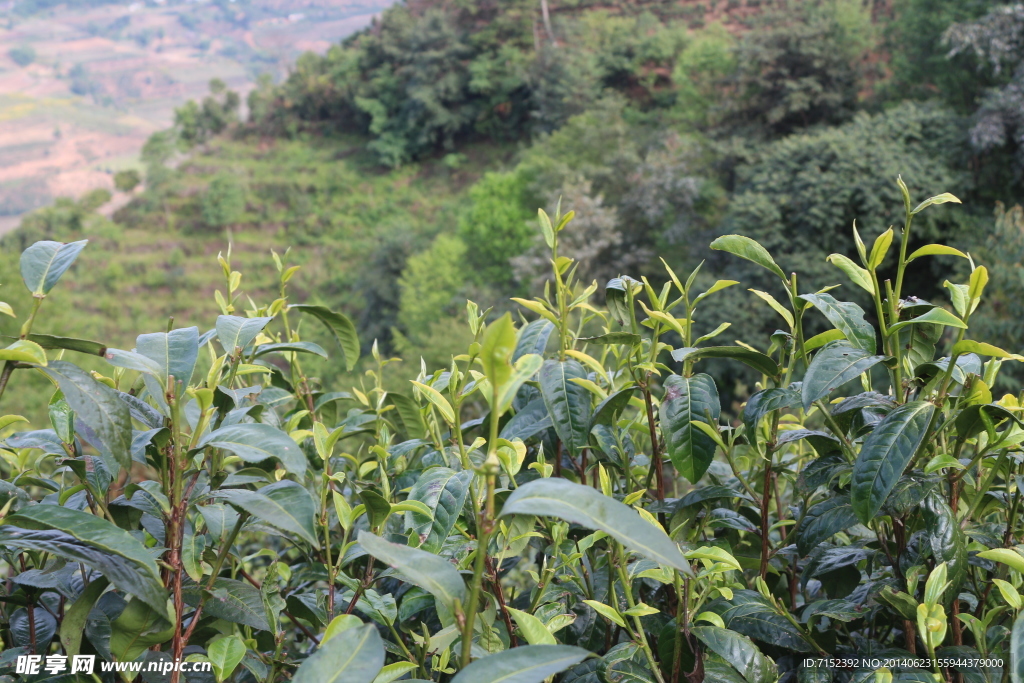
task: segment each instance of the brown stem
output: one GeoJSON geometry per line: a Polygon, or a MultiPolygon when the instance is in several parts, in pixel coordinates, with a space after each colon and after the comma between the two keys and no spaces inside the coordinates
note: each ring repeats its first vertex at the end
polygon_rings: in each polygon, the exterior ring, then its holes
{"type": "Polygon", "coordinates": [[[485,565],[488,577],[488,580],[491,585],[492,591],[497,600],[501,614],[510,638],[511,647],[518,647],[518,641],[516,636],[513,632],[513,628],[511,618],[507,608],[500,580],[492,558],[488,555],[485,559],[485,565]]]}
{"type": "Polygon", "coordinates": [[[914,624],[911,620],[904,620],[905,649],[912,654],[916,654],[917,650],[916,645],[916,632],[914,624]]]}
{"type": "Polygon", "coordinates": [[[764,475],[762,499],[761,504],[761,555],[760,568],[759,572],[762,579],[766,577],[769,555],[769,546],[770,542],[768,530],[769,528],[769,508],[771,500],[772,480],[772,455],[770,450],[766,462],[764,475]]]}
{"type": "Polygon", "coordinates": [[[664,500],[665,494],[665,488],[663,467],[663,463],[660,455],[657,434],[657,430],[654,417],[652,398],[647,383],[642,385],[645,402],[652,450],[651,457],[655,472],[656,488],[656,496],[659,501],[664,500]]]}
{"type": "Polygon", "coordinates": [[[373,561],[372,558],[368,558],[367,564],[362,581],[355,592],[352,599],[347,608],[345,614],[350,614],[354,611],[356,604],[364,591],[372,582],[373,561]]]}
{"type": "MultiPolygon", "coordinates": [[[[281,611],[286,617],[294,623],[297,628],[301,631],[311,640],[318,645],[320,644],[320,639],[306,627],[293,615],[286,609],[281,611]]],[[[258,590],[262,588],[261,583],[253,577],[243,568],[239,568],[239,575],[241,576],[258,590]]]]}

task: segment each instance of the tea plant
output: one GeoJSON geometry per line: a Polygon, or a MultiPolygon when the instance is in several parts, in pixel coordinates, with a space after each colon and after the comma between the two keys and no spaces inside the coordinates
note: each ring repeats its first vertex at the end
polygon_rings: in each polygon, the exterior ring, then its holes
{"type": "MultiPolygon", "coordinates": [[[[987,270],[953,247],[931,244],[910,252],[913,218],[931,205],[960,201],[946,193],[913,206],[902,180],[906,219],[899,236],[890,227],[868,248],[853,229],[859,263],[839,253],[828,260],[873,300],[877,328],[858,305],[836,298],[835,287],[805,293],[756,241],[740,235],[720,236],[711,247],[758,264],[778,279],[776,293],[750,290],[778,315],[782,327],[761,344],[714,345],[730,325],[700,333],[700,314],[731,279],[698,291],[699,268],[683,279],[668,266],[665,286],[623,275],[606,283],[604,310],[593,302],[599,285],[578,282],[574,260],[559,254],[559,238],[574,216],[538,214],[553,268],[542,297],[515,300],[529,321],[466,306],[473,343],[446,368],[426,368],[398,391],[389,384],[392,362],[375,346],[359,386],[331,392],[307,369],[329,351],[302,338],[300,321],[310,317],[330,328],[349,370],[359,362],[360,344],[350,320],[326,307],[291,302],[287,284],[297,270],[274,253],[280,296],[262,305],[242,295],[240,274],[224,256],[216,326],[142,333],[131,351],[33,331],[46,298],[86,243],[39,242],[23,252],[20,271],[34,299],[16,340],[1,351],[0,398],[27,372],[43,373],[53,384],[48,428],[22,430],[24,417],[6,415],[0,495],[2,672],[9,681],[18,655],[94,655],[119,662],[208,661],[219,681],[533,683],[556,679],[567,683],[841,681],[1021,681],[1024,676],[1024,546],[1020,545],[1022,397],[992,395],[1001,364],[1024,359],[969,335],[988,280],[987,270]],[[971,273],[967,283],[946,282],[950,306],[928,303],[903,290],[907,264],[924,257],[966,258],[971,273]],[[709,357],[743,363],[760,376],[740,415],[727,416],[714,378],[698,370],[709,357]],[[89,372],[71,361],[91,355],[105,359],[104,372],[89,372]]],[[[132,673],[64,674],[59,680],[130,680],[132,673]]],[[[209,680],[209,674],[172,671],[169,680],[209,680]]]]}

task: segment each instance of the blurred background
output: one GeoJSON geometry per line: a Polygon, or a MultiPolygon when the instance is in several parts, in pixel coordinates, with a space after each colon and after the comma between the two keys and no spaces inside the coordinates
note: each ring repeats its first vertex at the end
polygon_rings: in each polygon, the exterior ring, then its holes
{"type": "MultiPolygon", "coordinates": [[[[23,317],[29,304],[18,280],[17,256],[38,239],[91,241],[38,318],[34,331],[93,339],[130,349],[137,334],[193,324],[207,331],[219,312],[213,292],[226,289],[216,255],[232,244],[233,266],[243,272],[242,289],[259,305],[277,298],[271,247],[302,268],[292,281],[292,302],[325,303],[357,320],[362,342],[408,359],[396,373],[415,376],[421,356],[429,367],[445,366],[467,344],[466,298],[499,312],[516,308],[508,297],[540,295],[549,269],[536,222],[537,207],[577,211],[562,245],[586,281],[645,275],[656,285],[668,279],[660,258],[683,275],[704,261],[699,279],[739,279],[696,324],[708,332],[726,317],[736,322],[718,340],[764,348],[778,323],[746,288],[773,289],[763,274],[707,250],[713,237],[733,231],[761,240],[786,271],[798,271],[803,292],[845,282],[836,298],[860,302],[858,291],[825,258],[835,252],[854,257],[853,221],[866,241],[903,218],[896,177],[901,174],[916,201],[947,190],[964,201],[931,209],[915,223],[912,243],[940,242],[967,251],[993,273],[986,304],[971,321],[977,335],[1015,352],[1024,351],[1024,219],[1019,208],[1024,157],[1024,5],[977,0],[410,0],[393,4],[382,0],[2,0],[0,10],[0,293],[23,317]]],[[[945,280],[962,281],[971,266],[950,256],[918,261],[904,291],[946,305],[945,280]]],[[[325,386],[345,380],[340,361],[324,361],[317,370],[325,386]]],[[[29,392],[12,400],[31,413],[46,401],[29,392]]],[[[733,374],[731,396],[742,400],[751,378],[733,374]]],[[[1023,375],[1004,371],[1004,389],[1017,389],[1023,375]]],[[[18,323],[5,319],[0,330],[10,335],[18,323]]]]}

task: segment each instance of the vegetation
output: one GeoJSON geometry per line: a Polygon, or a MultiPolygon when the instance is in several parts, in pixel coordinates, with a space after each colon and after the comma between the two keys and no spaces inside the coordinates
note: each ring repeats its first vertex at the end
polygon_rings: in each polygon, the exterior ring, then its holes
{"type": "MultiPolygon", "coordinates": [[[[988,269],[955,248],[933,243],[911,250],[913,230],[937,206],[960,201],[946,192],[916,204],[902,179],[903,229],[883,231],[869,247],[853,229],[859,263],[836,253],[827,258],[850,285],[866,292],[880,322],[876,329],[856,303],[835,299],[832,286],[810,292],[757,241],[734,233],[716,238],[710,248],[765,270],[785,296],[754,291],[785,325],[757,347],[716,342],[726,325],[699,336],[693,320],[738,281],[721,279],[700,293],[697,268],[683,280],[667,264],[664,288],[623,275],[605,285],[606,311],[592,302],[599,286],[578,280],[578,263],[559,249],[574,229],[574,213],[538,214],[552,269],[543,297],[515,299],[530,317],[517,326],[509,313],[495,318],[468,301],[469,348],[438,368],[426,365],[398,391],[385,387],[385,368],[396,363],[373,345],[371,366],[359,384],[338,392],[308,372],[309,361],[329,352],[300,334],[300,319],[311,318],[329,329],[339,361],[354,369],[361,349],[352,321],[327,307],[294,302],[289,285],[299,268],[276,254],[276,298],[254,302],[228,256],[218,255],[223,280],[214,297],[221,312],[210,334],[191,327],[141,334],[131,351],[34,331],[50,310],[48,298],[87,243],[35,242],[20,255],[20,271],[33,302],[16,340],[1,351],[0,394],[16,391],[25,374],[49,379],[48,426],[10,433],[25,417],[4,416],[2,558],[10,574],[2,610],[3,668],[21,654],[95,654],[118,661],[209,661],[217,680],[374,682],[411,677],[423,681],[540,683],[559,673],[562,680],[775,682],[780,676],[833,680],[829,658],[872,657],[884,663],[853,664],[854,674],[908,680],[1017,680],[1024,627],[1024,551],[1019,550],[1021,397],[991,393],[1002,364],[1024,359],[975,336],[972,321],[989,283],[988,269]],[[907,273],[913,261],[952,256],[970,263],[965,282],[946,282],[950,309],[906,294],[907,273]],[[712,358],[752,367],[759,379],[738,421],[725,422],[718,384],[701,364],[712,358]],[[92,373],[74,361],[92,355],[106,362],[92,373]],[[827,320],[825,332],[809,335],[815,317],[827,320]]],[[[441,236],[427,252],[461,269],[469,245],[441,236]]]]}
{"type": "Polygon", "coordinates": [[[304,55],[284,82],[260,81],[241,120],[239,97],[218,81],[143,148],[144,178],[119,175],[117,188],[133,197],[109,218],[99,215],[105,190],[39,210],[3,240],[0,261],[29,285],[5,288],[3,400],[0,558],[11,573],[0,607],[1,668],[19,653],[92,653],[123,660],[209,659],[217,681],[375,681],[621,683],[832,681],[1020,682],[1024,626],[1024,546],[1019,523],[1024,289],[1018,97],[1024,12],[982,0],[734,2],[724,14],[704,3],[480,1],[402,3],[324,56],[304,55]],[[882,664],[836,668],[824,659],[877,656],[882,664]]]}

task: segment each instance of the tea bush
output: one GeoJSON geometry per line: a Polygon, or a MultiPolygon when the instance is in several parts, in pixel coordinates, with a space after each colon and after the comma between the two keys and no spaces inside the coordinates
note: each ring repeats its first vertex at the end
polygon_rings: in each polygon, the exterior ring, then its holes
{"type": "MultiPolygon", "coordinates": [[[[361,348],[351,321],[327,307],[292,302],[288,286],[297,269],[274,253],[280,290],[275,300],[259,303],[245,296],[227,253],[213,329],[183,328],[141,334],[132,351],[32,331],[50,293],[87,244],[38,241],[21,255],[21,275],[33,297],[17,338],[1,351],[0,395],[18,391],[25,375],[41,375],[52,383],[48,427],[5,415],[0,487],[0,559],[7,579],[0,593],[0,675],[11,681],[17,656],[94,654],[113,661],[209,661],[215,680],[375,683],[403,680],[473,683],[746,681],[1020,681],[1024,671],[1024,549],[1019,545],[1022,459],[1021,397],[991,393],[1002,364],[1024,359],[970,334],[988,279],[987,269],[952,247],[932,243],[909,252],[913,224],[923,210],[959,199],[943,193],[915,206],[903,181],[904,229],[883,231],[869,248],[853,229],[859,263],[837,253],[826,259],[872,302],[871,311],[837,297],[836,285],[809,293],[749,236],[724,235],[710,246],[768,272],[784,296],[751,290],[778,318],[780,329],[759,344],[720,344],[729,324],[705,331],[698,322],[733,279],[696,292],[697,270],[682,278],[667,265],[664,288],[622,274],[604,286],[605,308],[559,248],[574,214],[539,215],[552,272],[541,297],[517,300],[523,320],[466,306],[472,342],[444,368],[426,367],[397,392],[384,381],[394,362],[376,347],[359,386],[333,391],[306,369],[329,351],[300,334],[304,318],[326,325],[347,368],[356,368],[361,348]],[[968,264],[967,282],[944,282],[950,305],[928,303],[903,288],[907,265],[924,258],[960,258],[968,264]],[[699,369],[706,359],[735,361],[758,373],[756,389],[737,416],[721,405],[715,379],[699,369]],[[827,332],[805,335],[816,316],[829,322],[827,332]],[[91,373],[76,363],[100,358],[108,367],[91,373]]],[[[210,680],[210,675],[174,672],[169,680],[210,680]]]]}

